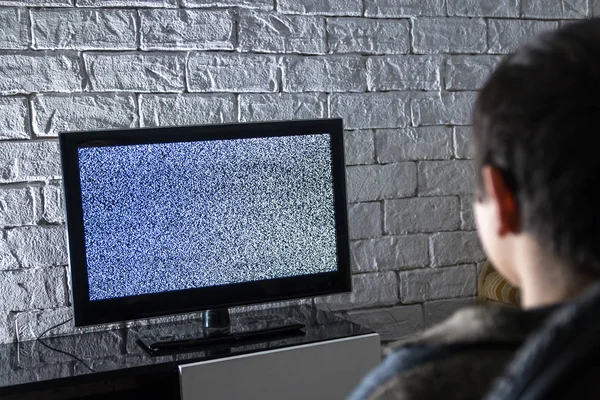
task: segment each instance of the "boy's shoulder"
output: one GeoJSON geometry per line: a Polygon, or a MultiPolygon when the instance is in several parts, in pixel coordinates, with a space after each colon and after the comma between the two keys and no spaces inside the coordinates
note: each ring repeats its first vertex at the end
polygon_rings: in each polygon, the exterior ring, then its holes
{"type": "Polygon", "coordinates": [[[430,399],[443,398],[458,399],[481,398],[495,377],[500,374],[517,349],[529,334],[538,328],[556,307],[524,311],[516,308],[498,307],[470,307],[457,312],[449,319],[423,332],[403,340],[392,343],[385,351],[387,356],[384,362],[365,378],[350,398],[354,400],[365,399],[430,399]]]}

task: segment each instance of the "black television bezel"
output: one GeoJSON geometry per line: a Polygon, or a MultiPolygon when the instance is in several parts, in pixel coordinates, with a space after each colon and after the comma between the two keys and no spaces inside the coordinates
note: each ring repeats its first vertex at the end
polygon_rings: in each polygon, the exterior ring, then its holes
{"type": "Polygon", "coordinates": [[[83,326],[117,322],[221,308],[296,299],[351,291],[350,251],[347,221],[343,123],[341,119],[321,119],[315,120],[239,123],[174,127],[142,128],[80,132],[63,132],[59,134],[62,168],[70,269],[75,326],[83,326]],[[157,293],[102,300],[90,301],[89,297],[79,172],[78,167],[78,148],[117,145],[181,142],[200,140],[215,140],[307,134],[331,133],[332,166],[339,271],[217,286],[157,293]]]}

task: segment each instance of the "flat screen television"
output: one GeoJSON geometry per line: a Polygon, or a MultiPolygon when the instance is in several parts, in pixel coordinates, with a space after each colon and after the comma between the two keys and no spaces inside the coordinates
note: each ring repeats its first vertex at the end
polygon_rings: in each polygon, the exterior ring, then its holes
{"type": "Polygon", "coordinates": [[[75,326],[83,326],[205,310],[222,310],[234,306],[301,298],[342,292],[351,290],[346,204],[342,121],[338,119],[235,124],[61,133],[59,137],[62,161],[70,265],[75,326]]]}

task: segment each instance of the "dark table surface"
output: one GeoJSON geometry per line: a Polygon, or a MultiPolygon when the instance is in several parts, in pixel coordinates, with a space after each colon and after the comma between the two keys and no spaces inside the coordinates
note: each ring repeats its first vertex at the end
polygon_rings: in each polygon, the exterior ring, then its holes
{"type": "Polygon", "coordinates": [[[242,331],[255,329],[281,323],[282,319],[303,323],[306,327],[301,334],[264,340],[257,342],[214,346],[182,353],[154,356],[147,354],[137,342],[139,334],[163,336],[168,335],[189,335],[201,332],[201,321],[189,321],[140,327],[135,327],[49,338],[39,341],[30,341],[0,345],[0,396],[58,387],[126,377],[135,377],[162,373],[176,373],[178,365],[256,352],[367,334],[371,331],[335,316],[331,313],[310,305],[303,305],[242,313],[232,315],[232,329],[242,331]]]}

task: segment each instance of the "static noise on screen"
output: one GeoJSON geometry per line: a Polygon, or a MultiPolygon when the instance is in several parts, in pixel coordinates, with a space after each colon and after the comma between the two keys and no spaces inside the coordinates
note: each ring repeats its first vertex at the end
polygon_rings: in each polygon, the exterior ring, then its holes
{"type": "Polygon", "coordinates": [[[330,138],[328,134],[277,137],[83,148],[79,149],[79,162],[90,301],[104,299],[335,271],[337,267],[330,138]]]}

